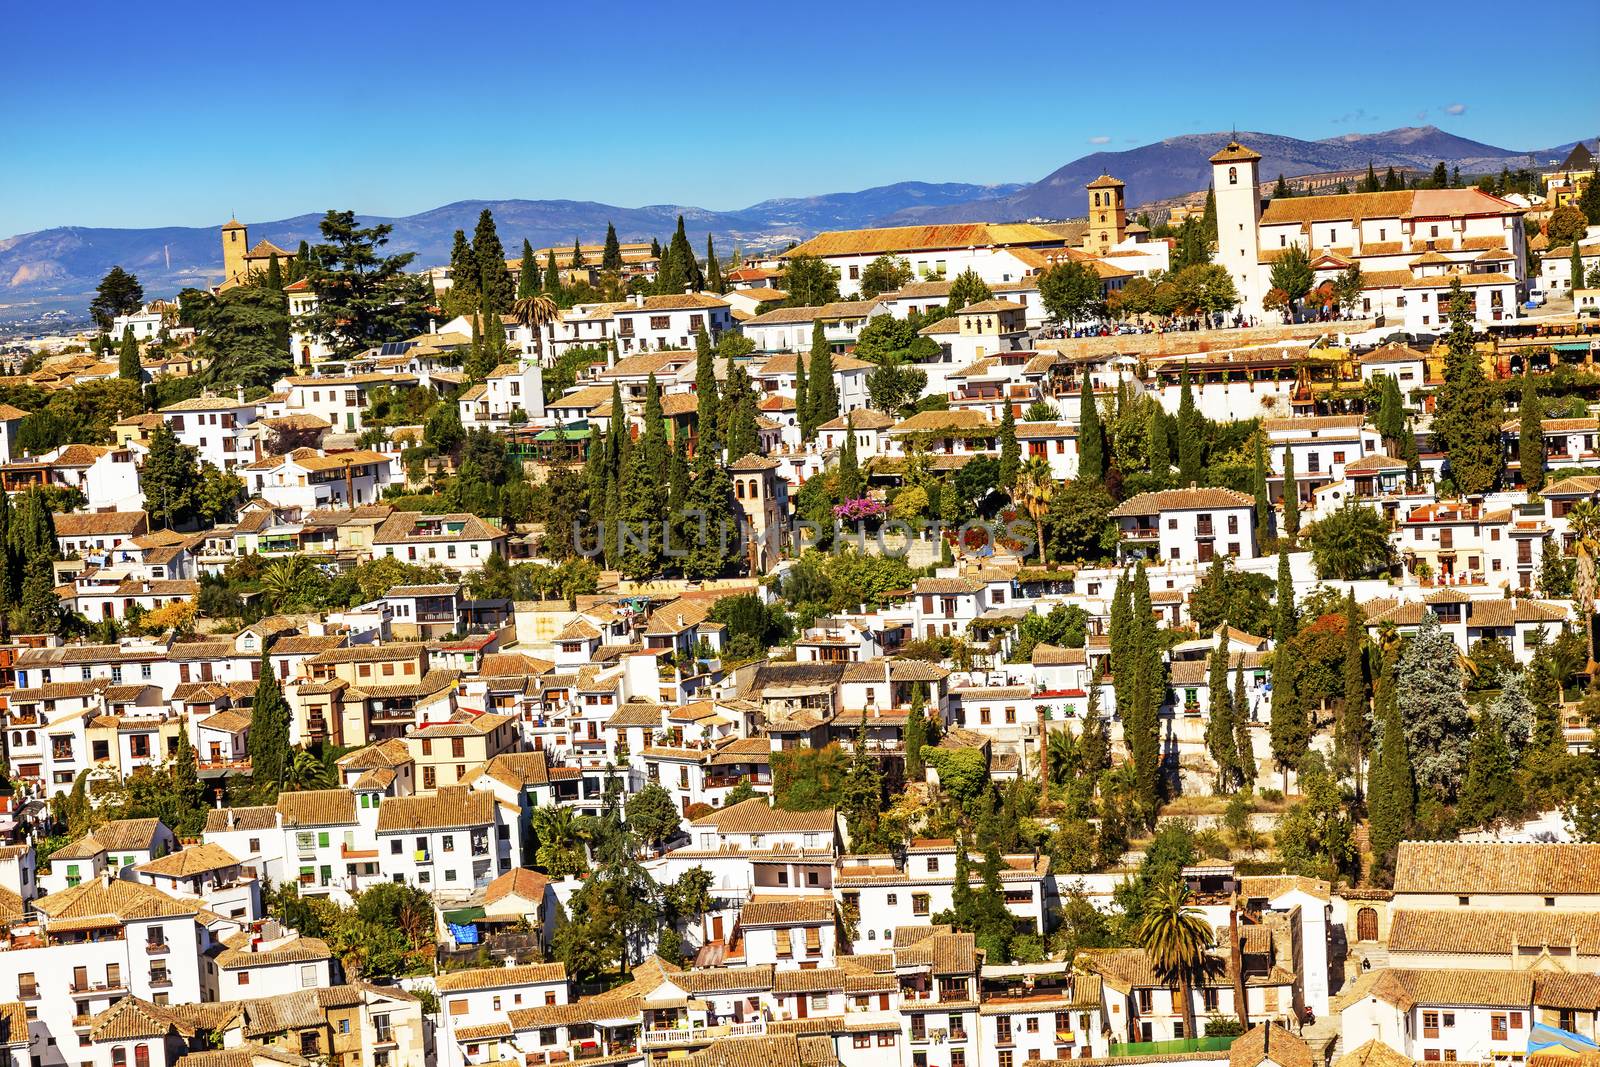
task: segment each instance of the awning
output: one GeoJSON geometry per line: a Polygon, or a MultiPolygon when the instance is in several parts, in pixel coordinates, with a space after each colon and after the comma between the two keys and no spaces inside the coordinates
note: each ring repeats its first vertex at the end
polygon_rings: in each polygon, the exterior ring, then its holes
{"type": "Polygon", "coordinates": [[[485,909],[481,907],[470,907],[443,912],[443,919],[447,924],[458,925],[471,923],[485,918],[485,909]]]}

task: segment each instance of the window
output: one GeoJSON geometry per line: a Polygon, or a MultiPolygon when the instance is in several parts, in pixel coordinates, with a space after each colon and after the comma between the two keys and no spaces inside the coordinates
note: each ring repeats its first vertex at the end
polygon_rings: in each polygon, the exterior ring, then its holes
{"type": "Polygon", "coordinates": [[[893,893],[889,893],[886,897],[886,902],[887,906],[897,906],[897,894],[893,893]]]}
{"type": "MultiPolygon", "coordinates": [[[[1230,185],[1236,185],[1238,181],[1237,167],[1230,167],[1228,171],[1228,180],[1230,185]]],[[[1010,1067],[1009,1063],[1001,1065],[1003,1067],[1010,1067]]]]}
{"type": "Polygon", "coordinates": [[[810,997],[810,1009],[818,1011],[825,1011],[828,1005],[828,995],[825,993],[813,993],[810,997]]]}
{"type": "Polygon", "coordinates": [[[242,970],[239,974],[237,981],[238,986],[246,986],[250,984],[250,972],[247,970],[242,970]]]}
{"type": "Polygon", "coordinates": [[[912,896],[912,906],[913,914],[919,916],[925,916],[929,914],[930,904],[930,898],[928,894],[919,893],[912,896]]]}
{"type": "Polygon", "coordinates": [[[871,1039],[870,1035],[864,1034],[857,1034],[853,1036],[852,1046],[858,1049],[871,1047],[871,1039]]]}
{"type": "Polygon", "coordinates": [[[896,1043],[896,1033],[883,1033],[878,1035],[877,1040],[878,1047],[893,1047],[896,1043]]]}
{"type": "Polygon", "coordinates": [[[1013,1054],[1011,1050],[1007,1049],[1003,1049],[998,1051],[997,1062],[997,1067],[1013,1067],[1013,1054]]]}

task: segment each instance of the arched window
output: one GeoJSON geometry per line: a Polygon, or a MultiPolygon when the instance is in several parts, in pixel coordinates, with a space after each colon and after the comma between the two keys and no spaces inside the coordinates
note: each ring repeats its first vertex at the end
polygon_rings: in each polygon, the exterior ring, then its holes
{"type": "Polygon", "coordinates": [[[1229,185],[1237,184],[1237,167],[1229,167],[1229,185]]]}
{"type": "Polygon", "coordinates": [[[36,732],[32,730],[27,732],[27,742],[30,746],[37,744],[36,736],[36,732]]]}
{"type": "Polygon", "coordinates": [[[736,496],[741,499],[744,499],[744,484],[742,480],[735,479],[736,496]]]}
{"type": "Polygon", "coordinates": [[[1098,192],[1093,194],[1093,206],[1098,207],[1100,206],[1100,195],[1098,192]]]}

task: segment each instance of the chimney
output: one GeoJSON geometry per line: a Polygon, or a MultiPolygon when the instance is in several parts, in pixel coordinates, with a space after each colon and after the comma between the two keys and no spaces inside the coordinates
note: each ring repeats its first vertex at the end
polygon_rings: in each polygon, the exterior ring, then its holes
{"type": "Polygon", "coordinates": [[[243,385],[241,384],[236,386],[236,399],[238,403],[243,404],[245,401],[243,385]]]}
{"type": "Polygon", "coordinates": [[[644,295],[641,293],[635,293],[630,296],[631,303],[636,307],[644,307],[644,295]]]}
{"type": "Polygon", "coordinates": [[[428,332],[430,335],[438,333],[437,328],[436,320],[431,316],[428,321],[428,332]]]}

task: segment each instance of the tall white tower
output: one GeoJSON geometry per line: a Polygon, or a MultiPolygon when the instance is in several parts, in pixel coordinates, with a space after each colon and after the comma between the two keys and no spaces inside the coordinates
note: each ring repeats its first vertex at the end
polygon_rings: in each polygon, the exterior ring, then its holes
{"type": "Polygon", "coordinates": [[[1216,262],[1225,267],[1233,279],[1241,300],[1241,310],[1245,315],[1263,316],[1262,300],[1264,296],[1259,263],[1259,227],[1261,212],[1258,169],[1261,155],[1231,140],[1223,149],[1211,157],[1217,217],[1217,243],[1216,262]]]}

